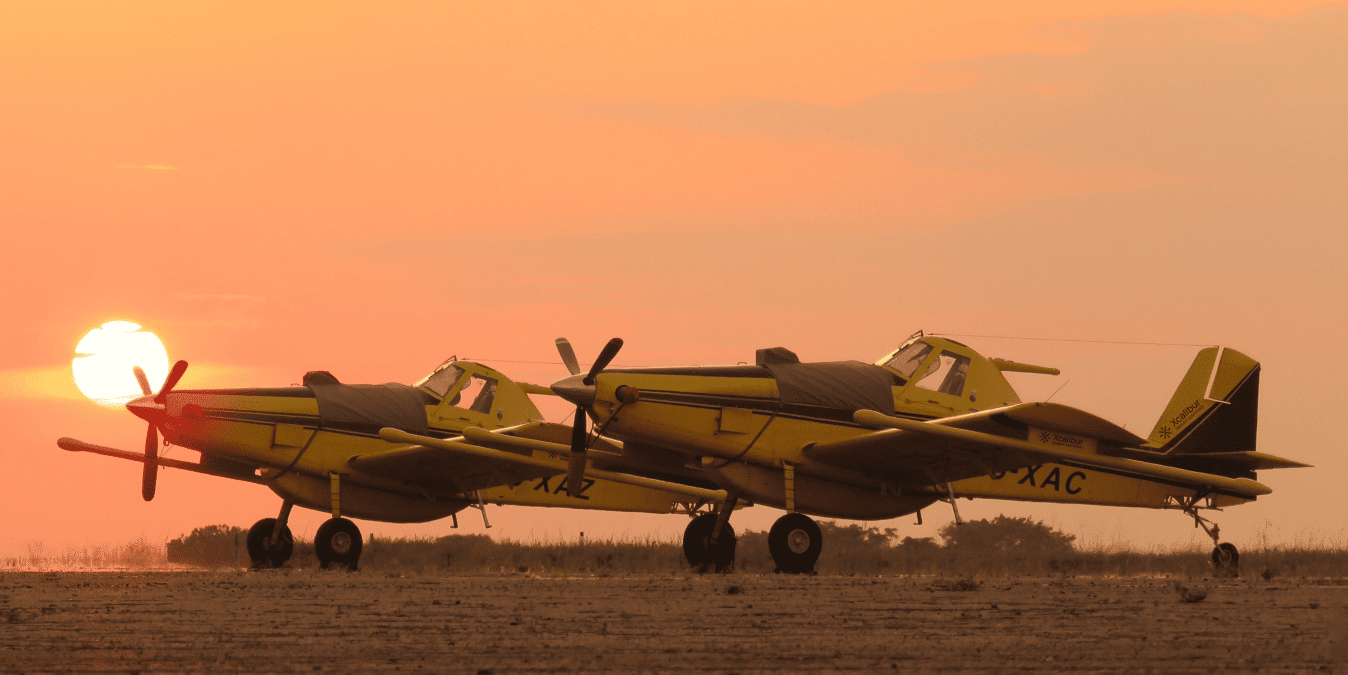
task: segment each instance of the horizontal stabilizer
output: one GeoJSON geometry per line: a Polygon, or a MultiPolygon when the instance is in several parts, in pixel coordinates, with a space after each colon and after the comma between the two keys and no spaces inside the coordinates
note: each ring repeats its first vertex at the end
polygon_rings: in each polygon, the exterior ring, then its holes
{"type": "Polygon", "coordinates": [[[1182,457],[1196,461],[1200,460],[1204,463],[1221,464],[1229,464],[1253,471],[1286,468],[1309,468],[1311,465],[1259,452],[1233,452],[1229,453],[1204,453],[1200,455],[1182,457]]]}

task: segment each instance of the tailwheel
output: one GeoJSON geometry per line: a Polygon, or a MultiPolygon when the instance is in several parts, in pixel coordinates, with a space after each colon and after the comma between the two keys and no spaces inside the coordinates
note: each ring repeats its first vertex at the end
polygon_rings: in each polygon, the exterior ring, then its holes
{"type": "Polygon", "coordinates": [[[782,573],[807,574],[812,573],[822,550],[822,533],[817,524],[809,517],[798,513],[788,513],[777,520],[769,531],[768,538],[769,551],[777,567],[777,572],[782,573]]]}
{"type": "Polygon", "coordinates": [[[714,544],[712,537],[718,518],[718,514],[703,514],[693,519],[686,528],[683,541],[685,556],[689,564],[700,572],[712,571],[727,572],[733,567],[737,542],[736,534],[729,523],[725,523],[714,544]]]}
{"type": "Polygon", "coordinates": [[[1236,547],[1230,543],[1220,543],[1213,549],[1211,558],[1215,576],[1223,577],[1239,577],[1239,553],[1236,547]]]}
{"type": "Polygon", "coordinates": [[[349,570],[356,570],[363,545],[359,529],[352,521],[338,517],[327,520],[319,527],[314,540],[315,552],[322,568],[326,569],[333,563],[346,566],[349,570]]]}
{"type": "Polygon", "coordinates": [[[1220,542],[1220,530],[1217,524],[1199,515],[1197,497],[1183,506],[1184,512],[1194,518],[1196,528],[1200,526],[1213,541],[1215,546],[1211,555],[1211,563],[1214,576],[1219,577],[1238,577],[1240,573],[1239,566],[1239,554],[1237,549],[1233,544],[1220,542]]]}
{"type": "Polygon", "coordinates": [[[277,523],[276,518],[265,518],[257,522],[249,529],[247,537],[247,548],[252,568],[280,568],[290,559],[293,552],[293,537],[287,525],[281,524],[279,533],[275,532],[277,523]]]}

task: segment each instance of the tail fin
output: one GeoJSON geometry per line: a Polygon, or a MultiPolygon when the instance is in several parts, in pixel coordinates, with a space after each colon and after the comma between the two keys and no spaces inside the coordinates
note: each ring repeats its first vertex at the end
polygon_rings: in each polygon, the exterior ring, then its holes
{"type": "Polygon", "coordinates": [[[1255,452],[1258,408],[1259,363],[1232,349],[1214,347],[1201,350],[1196,357],[1148,439],[1146,446],[1167,454],[1193,454],[1255,452]]]}

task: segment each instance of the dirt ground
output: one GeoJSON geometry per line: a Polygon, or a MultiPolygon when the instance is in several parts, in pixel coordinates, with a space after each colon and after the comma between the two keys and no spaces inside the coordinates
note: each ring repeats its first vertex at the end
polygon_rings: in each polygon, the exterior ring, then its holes
{"type": "Polygon", "coordinates": [[[0,573],[0,672],[87,671],[329,672],[334,671],[420,671],[473,674],[554,671],[737,673],[790,671],[1117,672],[1203,673],[1232,671],[1348,673],[1348,581],[1186,580],[1189,596],[1207,591],[1204,601],[1184,603],[1170,579],[988,579],[812,577],[738,575],[551,578],[526,574],[490,577],[400,577],[387,574],[275,570],[262,572],[0,573]]]}

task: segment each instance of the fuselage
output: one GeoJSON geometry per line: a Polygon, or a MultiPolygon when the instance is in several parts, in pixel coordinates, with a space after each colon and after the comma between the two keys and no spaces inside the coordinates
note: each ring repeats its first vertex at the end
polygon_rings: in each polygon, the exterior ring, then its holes
{"type": "MultiPolygon", "coordinates": [[[[817,515],[858,519],[892,518],[919,510],[936,500],[928,477],[916,476],[910,481],[899,481],[810,460],[803,451],[811,444],[854,438],[872,432],[853,421],[852,412],[859,408],[884,408],[911,419],[928,420],[1019,403],[1019,398],[998,370],[966,345],[938,338],[911,341],[873,365],[850,362],[835,364],[792,364],[790,355],[779,363],[731,366],[611,369],[598,374],[590,410],[603,434],[623,441],[629,446],[653,445],[690,456],[722,487],[755,502],[784,507],[788,500],[782,475],[784,466],[791,465],[796,483],[794,504],[797,510],[817,515]],[[640,401],[623,407],[614,392],[623,385],[640,391],[640,401]]],[[[564,397],[581,386],[572,377],[553,386],[564,397]]]]}
{"type": "Polygon", "coordinates": [[[873,435],[876,431],[853,420],[856,410],[872,410],[908,420],[949,424],[963,419],[962,428],[1028,443],[1086,443],[1094,451],[1116,450],[1068,435],[1052,434],[1043,441],[1043,430],[988,412],[1021,404],[1002,370],[1057,374],[1054,369],[985,358],[959,342],[930,336],[911,340],[873,365],[856,362],[801,364],[786,350],[761,350],[757,365],[610,369],[599,373],[592,388],[579,375],[553,384],[555,392],[587,408],[604,435],[623,441],[631,454],[645,448],[682,453],[724,489],[751,501],[819,516],[870,520],[892,518],[917,511],[938,499],[958,497],[1070,502],[1163,508],[1196,496],[1195,489],[1084,466],[1022,463],[1006,453],[988,454],[988,461],[968,461],[979,454],[977,448],[935,438],[923,447],[924,459],[901,472],[865,470],[811,459],[810,448],[873,435]],[[623,405],[617,391],[624,386],[638,391],[637,401],[623,405]]]}
{"type": "MultiPolygon", "coordinates": [[[[319,395],[326,381],[319,374],[309,387],[179,390],[167,394],[162,427],[167,442],[202,452],[201,465],[208,473],[264,483],[283,498],[320,511],[331,508],[331,475],[340,475],[341,511],[354,517],[393,522],[422,522],[443,518],[469,505],[472,496],[451,481],[401,481],[363,473],[351,467],[351,458],[386,451],[390,446],[377,435],[381,426],[392,426],[388,411],[369,413],[325,409],[319,395]]],[[[417,386],[392,389],[405,414],[421,414],[427,435],[443,438],[456,435],[468,426],[492,429],[542,419],[537,409],[515,382],[484,365],[457,361],[437,371],[417,386]]],[[[376,400],[370,406],[388,408],[389,402],[376,400]]]]}

